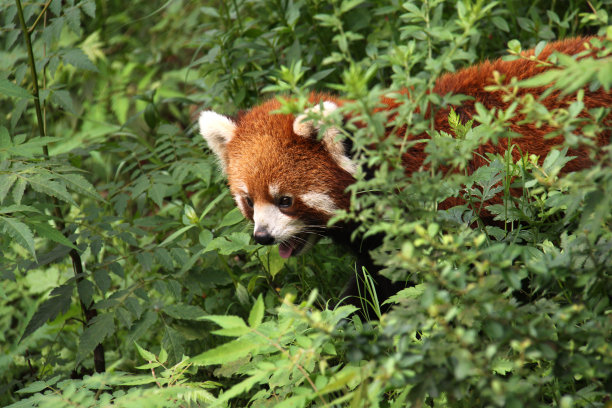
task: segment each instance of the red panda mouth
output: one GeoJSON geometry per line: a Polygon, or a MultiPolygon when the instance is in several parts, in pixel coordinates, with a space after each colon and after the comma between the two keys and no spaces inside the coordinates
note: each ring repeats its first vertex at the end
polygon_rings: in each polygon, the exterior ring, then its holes
{"type": "Polygon", "coordinates": [[[289,258],[292,254],[294,250],[290,243],[280,243],[278,247],[280,256],[285,259],[289,258]]]}
{"type": "Polygon", "coordinates": [[[297,256],[304,252],[309,248],[316,243],[318,239],[317,236],[310,234],[305,234],[292,237],[278,244],[279,254],[282,258],[286,259],[292,256],[297,256]]]}
{"type": "Polygon", "coordinates": [[[288,240],[290,241],[280,243],[278,247],[279,249],[279,254],[282,258],[286,259],[293,255],[294,256],[298,255],[304,247],[303,243],[295,239],[288,240]]]}

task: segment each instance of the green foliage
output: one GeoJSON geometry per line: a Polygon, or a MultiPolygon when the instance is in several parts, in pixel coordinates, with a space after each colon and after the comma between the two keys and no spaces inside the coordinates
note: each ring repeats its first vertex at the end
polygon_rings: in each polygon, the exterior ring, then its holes
{"type": "Polygon", "coordinates": [[[547,110],[534,94],[517,98],[517,88],[551,84],[565,93],[612,86],[610,0],[520,2],[449,1],[269,0],[218,1],[203,6],[180,0],[172,2],[0,1],[0,329],[0,404],[16,406],[373,406],[606,406],[611,388],[612,149],[595,145],[593,136],[611,126],[602,120],[610,109],[595,109],[582,116],[584,91],[565,109],[547,110]],[[252,244],[249,227],[231,201],[215,163],[192,125],[202,107],[231,114],[277,93],[297,97],[281,110],[300,113],[309,91],[332,89],[356,101],[343,107],[365,126],[345,125],[358,160],[376,169],[374,178],[361,174],[351,188],[352,210],[336,217],[360,221],[363,234],[386,233],[383,245],[372,254],[390,278],[415,282],[388,301],[395,306],[372,322],[363,322],[350,306],[331,307],[354,268],[352,259],[324,241],[302,258],[281,259],[276,250],[252,244]],[[514,103],[507,111],[490,111],[479,105],[472,123],[451,112],[452,134],[437,133],[420,113],[426,105],[460,104],[462,95],[437,96],[428,92],[440,75],[486,58],[520,58],[520,50],[536,46],[536,60],[545,41],[581,34],[598,34],[591,43],[604,46],[599,59],[556,56],[541,62],[559,67],[524,82],[491,85],[514,103]],[[554,123],[566,141],[541,161],[531,152],[486,156],[488,164],[469,175],[465,170],[475,148],[490,140],[512,143],[507,121],[517,113],[535,125],[554,123]],[[431,139],[415,141],[384,137],[389,119],[386,113],[373,113],[383,95],[405,98],[390,125],[430,133],[431,139]],[[400,165],[401,152],[423,142],[428,168],[406,177],[400,165]],[[594,160],[593,168],[565,175],[569,147],[583,145],[594,160]],[[468,204],[438,211],[438,205],[449,197],[462,197],[468,204]],[[504,201],[490,206],[486,200],[500,193],[504,201]],[[410,87],[410,99],[396,92],[410,87]]]}

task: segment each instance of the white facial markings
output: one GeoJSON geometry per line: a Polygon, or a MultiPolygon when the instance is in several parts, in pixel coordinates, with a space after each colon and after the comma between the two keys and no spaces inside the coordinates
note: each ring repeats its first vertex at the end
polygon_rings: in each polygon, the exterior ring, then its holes
{"type": "MultiPolygon", "coordinates": [[[[344,145],[338,137],[341,131],[335,127],[330,127],[326,129],[321,141],[332,158],[339,166],[350,174],[355,175],[357,167],[348,155],[344,145]]],[[[324,101],[322,111],[320,104],[310,108],[306,109],[304,113],[296,117],[293,124],[293,129],[296,134],[303,137],[313,137],[315,132],[318,132],[321,126],[320,120],[308,119],[309,113],[319,113],[323,119],[339,108],[335,103],[328,101],[324,101]]]]}
{"type": "Polygon", "coordinates": [[[307,206],[329,215],[334,214],[338,209],[334,202],[330,196],[324,193],[314,192],[309,192],[300,196],[301,201],[307,206]]]}
{"type": "Polygon", "coordinates": [[[226,159],[226,145],[234,136],[236,128],[236,124],[229,118],[212,111],[202,111],[199,117],[199,129],[201,134],[208,144],[210,148],[217,156],[223,172],[226,173],[227,164],[226,159]]]}
{"type": "Polygon", "coordinates": [[[269,187],[269,192],[271,197],[273,197],[273,198],[278,196],[280,191],[280,186],[277,184],[270,184],[269,187]]]}
{"type": "Polygon", "coordinates": [[[238,192],[233,193],[234,200],[242,213],[246,215],[247,211],[244,202],[244,197],[249,196],[248,189],[245,183],[241,181],[237,181],[235,184],[235,188],[238,192]]]}
{"type": "Polygon", "coordinates": [[[304,227],[304,223],[299,219],[290,217],[282,213],[275,205],[268,203],[255,203],[253,219],[254,223],[254,231],[261,230],[267,231],[277,241],[281,241],[288,239],[301,232],[304,227]]]}
{"type": "Polygon", "coordinates": [[[233,194],[234,201],[235,201],[240,210],[243,214],[246,214],[246,209],[243,200],[242,196],[237,194],[233,194]]]}

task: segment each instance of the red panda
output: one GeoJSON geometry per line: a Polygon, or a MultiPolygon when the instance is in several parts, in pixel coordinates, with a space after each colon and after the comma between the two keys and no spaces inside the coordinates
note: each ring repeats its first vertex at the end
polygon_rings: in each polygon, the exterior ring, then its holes
{"type": "MultiPolygon", "coordinates": [[[[245,217],[254,223],[253,235],[256,242],[263,245],[278,244],[280,256],[285,258],[301,254],[314,244],[322,235],[331,236],[333,240],[346,244],[360,256],[360,263],[371,272],[377,268],[368,256],[368,250],[379,243],[350,242],[350,237],[353,230],[350,226],[327,228],[328,222],[337,210],[349,208],[349,199],[345,189],[353,182],[356,166],[342,141],[337,140],[338,129],[328,128],[323,136],[319,136],[319,125],[311,120],[305,120],[307,112],[298,116],[270,113],[280,108],[278,100],[272,99],[253,108],[235,120],[212,111],[205,111],[200,114],[199,123],[200,132],[218,158],[222,169],[227,176],[229,187],[236,203],[245,217]]],[[[471,119],[475,112],[475,102],[479,102],[487,108],[506,109],[510,104],[503,99],[500,91],[488,92],[484,87],[493,83],[494,70],[503,75],[507,84],[513,76],[519,80],[529,78],[550,68],[546,65],[524,58],[511,61],[488,61],[439,77],[432,91],[440,95],[461,94],[471,97],[456,108],[465,119],[471,119]]],[[[539,127],[521,123],[521,114],[512,119],[511,130],[523,136],[512,141],[523,151],[545,157],[552,147],[562,142],[562,136],[543,138],[554,129],[545,126],[539,127]]],[[[554,52],[574,55],[585,51],[586,37],[549,43],[538,56],[538,60],[545,60],[554,52]]],[[[583,102],[586,109],[612,106],[612,94],[601,87],[595,91],[585,89],[583,102]]],[[[343,101],[329,94],[311,94],[312,108],[325,116],[342,105],[343,101]]],[[[421,143],[405,153],[403,163],[408,174],[422,167],[425,157],[421,143]]],[[[484,164],[484,152],[502,153],[508,148],[506,140],[496,144],[486,143],[477,150],[471,164],[471,171],[484,164]]],[[[452,134],[448,121],[450,106],[436,110],[433,121],[435,130],[452,134]]],[[[577,157],[566,166],[567,171],[579,170],[591,164],[585,151],[579,148],[569,151],[569,155],[577,157]]],[[[553,92],[540,102],[549,108],[563,107],[575,99],[574,95],[560,97],[560,92],[553,92]]],[[[385,298],[398,288],[384,278],[377,275],[379,301],[385,298]]],[[[599,135],[597,142],[602,145],[610,143],[611,113],[606,118],[607,131],[599,135]]],[[[382,105],[391,110],[398,105],[398,101],[383,98],[382,105]]],[[[544,89],[522,89],[519,93],[541,94],[544,89]]],[[[345,294],[354,295],[357,282],[351,282],[345,294]]],[[[534,56],[534,50],[523,52],[524,57],[534,56]]],[[[411,136],[420,140],[428,136],[421,134],[411,136]]],[[[405,129],[397,129],[397,134],[405,135],[405,129]]],[[[456,204],[449,200],[448,206],[456,204]]]]}

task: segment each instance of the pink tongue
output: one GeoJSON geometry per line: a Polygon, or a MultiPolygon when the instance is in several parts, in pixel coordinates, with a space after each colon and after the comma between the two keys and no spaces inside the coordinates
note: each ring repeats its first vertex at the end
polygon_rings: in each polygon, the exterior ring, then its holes
{"type": "Polygon", "coordinates": [[[286,258],[285,259],[290,257],[293,251],[293,249],[291,246],[284,243],[280,243],[282,244],[279,244],[279,254],[282,258],[286,258]]]}

